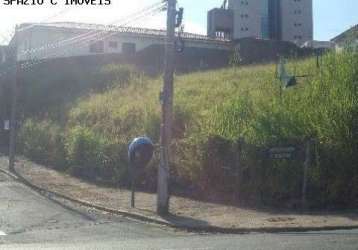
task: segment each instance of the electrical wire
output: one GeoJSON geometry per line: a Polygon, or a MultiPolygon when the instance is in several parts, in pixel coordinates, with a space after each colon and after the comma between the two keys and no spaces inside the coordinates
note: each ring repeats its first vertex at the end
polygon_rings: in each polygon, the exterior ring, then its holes
{"type": "MultiPolygon", "coordinates": [[[[86,38],[85,40],[81,40],[71,41],[73,42],[69,45],[74,45],[69,49],[77,49],[73,46],[81,46],[85,44],[92,43],[94,43],[100,40],[103,40],[112,36],[118,34],[112,31],[103,31],[105,32],[100,32],[96,34],[86,38]],[[105,36],[102,36],[102,34],[106,34],[104,33],[110,33],[105,36]],[[94,36],[98,36],[96,40],[94,36]],[[101,34],[100,35],[100,36],[97,35],[101,34]]],[[[65,55],[70,52],[68,51],[61,52],[61,51],[56,53],[50,54],[48,54],[44,55],[48,58],[42,59],[38,59],[29,61],[20,68],[24,70],[41,63],[46,61],[50,56],[53,57],[58,57],[61,55],[65,55]]],[[[126,25],[131,22],[136,21],[140,19],[148,17],[149,13],[145,13],[147,14],[143,15],[139,18],[134,19],[129,21],[124,25],[126,25]]],[[[151,15],[154,15],[162,11],[162,8],[157,8],[156,11],[152,11],[151,15]]],[[[118,29],[118,27],[115,28],[118,29]]]]}
{"type": "MultiPolygon", "coordinates": [[[[117,31],[121,26],[112,26],[119,21],[117,20],[106,26],[105,25],[105,29],[101,31],[91,31],[72,38],[63,40],[55,43],[50,46],[49,45],[34,49],[25,51],[25,52],[29,53],[33,53],[33,51],[37,51],[41,49],[49,49],[49,47],[53,49],[57,49],[64,46],[73,45],[77,44],[77,46],[84,43],[93,42],[115,35],[117,33],[113,33],[113,31],[117,31]],[[102,35],[107,33],[111,33],[109,35],[105,36],[102,35]],[[59,42],[61,46],[54,46],[59,44],[59,42]],[[95,36],[98,39],[94,39],[95,36]]],[[[131,15],[136,17],[131,20],[127,20],[127,22],[123,24],[126,25],[131,22],[153,15],[159,12],[163,11],[163,9],[166,5],[166,1],[162,1],[145,8],[131,15]]],[[[46,61],[46,59],[37,60],[30,60],[24,64],[21,65],[21,69],[25,70],[33,66],[46,61]]],[[[10,70],[6,72],[0,73],[0,77],[6,75],[10,70]]],[[[127,19],[132,16],[128,16],[126,17],[119,20],[127,19]]],[[[50,55],[55,57],[57,53],[50,55]]],[[[34,26],[40,25],[42,24],[34,24],[34,26]]],[[[48,53],[47,58],[48,60],[49,54],[48,53]]]]}
{"type": "MultiPolygon", "coordinates": [[[[70,11],[70,8],[68,7],[66,8],[65,8],[56,13],[55,14],[44,19],[40,22],[39,23],[47,22],[70,11]]],[[[17,29],[17,32],[22,32],[32,28],[38,25],[39,24],[31,24],[31,25],[20,28],[17,29]]]]}
{"type": "MultiPolygon", "coordinates": [[[[69,8],[65,8],[63,9],[51,16],[46,17],[46,18],[41,21],[42,22],[48,21],[61,15],[62,15],[70,10],[69,8]]],[[[7,40],[7,42],[10,42],[12,37],[14,36],[14,31],[9,29],[8,32],[8,37],[7,37],[4,35],[0,34],[4,39],[3,41],[7,40]]],[[[0,77],[1,77],[7,74],[12,71],[15,66],[8,66],[7,69],[2,72],[0,72],[0,77]]],[[[24,31],[32,27],[27,26],[23,28],[19,28],[18,31],[24,31]]],[[[33,24],[32,26],[34,26],[33,24]]]]}
{"type": "MultiPolygon", "coordinates": [[[[44,45],[40,47],[27,50],[20,52],[20,56],[28,53],[32,53],[44,50],[57,48],[64,44],[73,42],[74,41],[85,39],[96,35],[102,32],[106,32],[106,29],[110,31],[112,29],[117,28],[113,25],[120,23],[127,22],[125,21],[129,20],[135,16],[138,16],[146,14],[146,13],[151,11],[159,6],[161,7],[166,4],[165,2],[161,1],[146,7],[136,12],[111,22],[105,26],[105,30],[102,31],[92,30],[83,34],[82,34],[69,38],[49,44],[44,45]]],[[[41,22],[40,24],[35,24],[35,26],[41,26],[41,22]]]]}

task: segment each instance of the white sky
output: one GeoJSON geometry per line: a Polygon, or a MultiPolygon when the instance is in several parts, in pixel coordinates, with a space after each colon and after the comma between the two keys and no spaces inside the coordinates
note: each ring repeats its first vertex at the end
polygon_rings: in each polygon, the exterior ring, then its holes
{"type": "MultiPolygon", "coordinates": [[[[143,8],[159,1],[157,0],[132,0],[128,1],[122,0],[112,0],[111,6],[91,6],[87,7],[81,6],[65,6],[64,4],[60,4],[61,0],[58,0],[59,4],[55,6],[48,4],[41,6],[8,6],[0,5],[0,14],[1,18],[0,27],[0,44],[6,43],[12,35],[15,25],[26,22],[41,22],[45,21],[52,22],[62,21],[79,22],[102,24],[109,24],[116,20],[120,19],[143,8]],[[60,12],[61,14],[57,16],[60,12]]],[[[129,26],[165,29],[165,13],[163,13],[155,16],[150,16],[142,20],[128,25],[129,26]]],[[[185,31],[189,32],[202,33],[206,32],[201,25],[189,22],[185,22],[185,31]]],[[[1,5],[3,0],[0,0],[1,5]]]]}

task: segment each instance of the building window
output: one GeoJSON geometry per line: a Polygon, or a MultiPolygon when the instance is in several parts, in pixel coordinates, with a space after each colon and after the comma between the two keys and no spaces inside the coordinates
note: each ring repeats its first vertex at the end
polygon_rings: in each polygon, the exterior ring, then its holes
{"type": "Polygon", "coordinates": [[[91,42],[90,44],[90,48],[89,49],[91,53],[104,53],[104,41],[99,41],[95,42],[91,42]]]}
{"type": "Polygon", "coordinates": [[[242,14],[239,16],[243,19],[244,18],[248,18],[249,17],[248,14],[242,14]]]}
{"type": "Polygon", "coordinates": [[[302,40],[302,36],[300,35],[295,35],[294,38],[294,40],[302,40]]]}
{"type": "Polygon", "coordinates": [[[248,1],[241,1],[241,5],[246,5],[247,6],[248,5],[248,1]]]}
{"type": "Polygon", "coordinates": [[[134,55],[136,52],[136,44],[134,43],[123,43],[122,46],[122,53],[126,55],[134,55]]]}
{"type": "Polygon", "coordinates": [[[109,41],[109,45],[108,43],[109,48],[116,49],[118,49],[118,42],[116,41],[109,41]]]}
{"type": "Polygon", "coordinates": [[[302,10],[296,10],[295,9],[294,14],[298,15],[302,14],[302,10]]]}
{"type": "Polygon", "coordinates": [[[301,27],[302,25],[302,23],[294,23],[294,26],[297,27],[301,27]]]}

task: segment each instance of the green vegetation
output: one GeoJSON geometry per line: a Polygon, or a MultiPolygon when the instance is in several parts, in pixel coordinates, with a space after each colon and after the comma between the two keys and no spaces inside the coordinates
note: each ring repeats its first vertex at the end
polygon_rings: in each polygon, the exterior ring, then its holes
{"type": "Polygon", "coordinates": [[[51,165],[61,169],[66,167],[67,162],[65,158],[66,156],[64,144],[64,131],[58,125],[53,122],[46,120],[40,121],[29,119],[23,124],[19,136],[21,140],[20,148],[23,153],[28,156],[33,160],[43,164],[51,165]]]}
{"type": "MultiPolygon", "coordinates": [[[[263,65],[234,68],[177,76],[175,88],[175,118],[173,150],[175,154],[171,168],[174,183],[185,188],[193,186],[202,190],[232,192],[234,179],[223,174],[222,167],[233,166],[236,152],[236,142],[243,137],[246,146],[242,149],[243,173],[242,183],[235,185],[244,200],[257,197],[264,187],[266,200],[276,204],[300,198],[302,167],[302,161],[298,162],[282,161],[266,166],[260,149],[269,145],[284,144],[293,140],[302,141],[309,137],[316,138],[315,161],[309,172],[309,198],[312,206],[332,205],[347,206],[357,205],[358,195],[358,57],[356,53],[347,51],[341,54],[328,54],[324,56],[321,69],[316,68],[315,60],[293,61],[288,64],[289,71],[309,77],[298,79],[298,86],[285,90],[280,96],[280,84],[275,75],[275,65],[263,65]],[[263,170],[266,179],[262,180],[263,170]]],[[[119,73],[121,69],[111,65],[101,71],[104,88],[96,89],[90,94],[83,96],[72,105],[63,121],[51,121],[42,117],[46,121],[27,120],[22,128],[20,139],[24,154],[33,159],[67,169],[73,173],[91,179],[101,179],[125,185],[127,181],[127,145],[132,138],[141,135],[148,135],[157,143],[159,139],[160,111],[159,94],[162,84],[161,79],[150,79],[130,69],[135,73],[119,73]]],[[[157,156],[143,176],[143,184],[147,187],[155,187],[155,168],[158,161],[157,156]]]]}

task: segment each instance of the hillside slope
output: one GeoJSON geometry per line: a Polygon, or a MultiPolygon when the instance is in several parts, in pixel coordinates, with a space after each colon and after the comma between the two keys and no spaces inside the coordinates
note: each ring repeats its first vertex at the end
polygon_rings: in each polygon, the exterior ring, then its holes
{"type": "MultiPolygon", "coordinates": [[[[275,78],[276,65],[264,65],[234,68],[190,74],[175,77],[175,117],[173,151],[174,155],[171,168],[173,185],[185,189],[193,186],[202,195],[211,191],[229,193],[240,189],[242,199],[254,199],[264,188],[266,200],[274,204],[299,198],[301,193],[302,160],[274,162],[268,166],[264,164],[265,159],[261,153],[262,149],[271,145],[284,145],[293,141],[302,143],[308,138],[314,138],[316,142],[314,149],[315,161],[310,170],[309,187],[312,206],[321,206],[327,204],[350,206],[358,199],[357,120],[358,106],[357,102],[358,60],[356,55],[351,53],[325,55],[322,68],[317,68],[315,60],[293,61],[288,65],[289,72],[308,77],[299,78],[297,86],[281,91],[279,81],[275,78]],[[223,167],[235,167],[236,144],[239,139],[245,141],[245,148],[241,149],[243,170],[240,183],[223,171],[223,167]]],[[[162,84],[161,79],[153,80],[137,74],[131,76],[128,86],[121,84],[102,93],[84,97],[70,110],[64,128],[57,125],[55,121],[36,122],[30,119],[25,123],[20,136],[23,150],[26,155],[34,159],[69,170],[73,173],[91,179],[103,179],[124,184],[127,182],[127,146],[131,139],[140,135],[148,135],[157,143],[159,139],[160,115],[159,95],[162,84]]],[[[143,186],[154,189],[157,161],[157,157],[141,177],[143,186]]]]}

